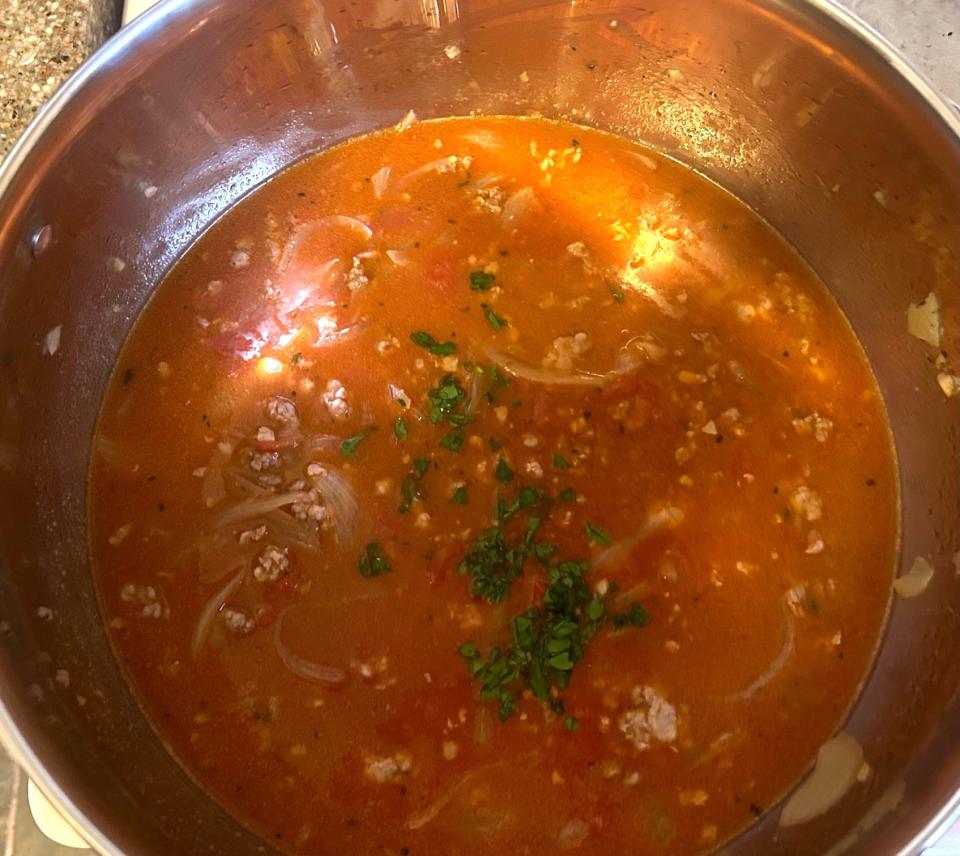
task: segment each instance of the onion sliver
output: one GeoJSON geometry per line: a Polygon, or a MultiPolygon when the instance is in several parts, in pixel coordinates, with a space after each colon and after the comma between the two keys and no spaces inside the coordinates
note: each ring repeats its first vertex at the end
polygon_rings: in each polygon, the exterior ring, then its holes
{"type": "Polygon", "coordinates": [[[373,231],[368,224],[358,217],[345,215],[331,215],[316,221],[317,225],[327,227],[336,226],[351,229],[366,240],[369,240],[373,235],[373,231]]]}
{"type": "Polygon", "coordinates": [[[318,683],[329,685],[338,685],[347,681],[347,674],[343,669],[314,662],[293,653],[282,641],[282,628],[284,620],[292,607],[288,607],[278,616],[274,629],[274,644],[278,655],[286,668],[297,676],[318,683]]]}
{"type": "Polygon", "coordinates": [[[781,604],[783,619],[783,634],[781,646],[777,655],[765,671],[743,690],[732,693],[726,697],[726,701],[736,701],[745,699],[750,697],[760,690],[778,674],[794,651],[795,643],[795,627],[793,615],[781,604]]]}
{"type": "Polygon", "coordinates": [[[907,307],[907,327],[910,334],[934,347],[940,347],[943,326],[941,310],[938,298],[935,292],[931,292],[918,304],[912,304],[907,307]]]}
{"type": "Polygon", "coordinates": [[[640,542],[656,535],[665,530],[674,528],[684,521],[684,512],[676,506],[662,506],[649,514],[639,529],[631,535],[614,543],[597,556],[592,563],[592,569],[598,570],[610,565],[620,564],[640,542]]]}
{"type": "Polygon", "coordinates": [[[377,199],[382,198],[389,182],[391,171],[391,166],[385,166],[375,172],[371,177],[371,182],[374,194],[377,199]]]}
{"type": "Polygon", "coordinates": [[[461,160],[457,155],[451,155],[434,160],[423,165],[407,174],[403,180],[404,183],[427,173],[452,173],[457,167],[461,160]]]}
{"type": "Polygon", "coordinates": [[[349,543],[353,536],[358,510],[358,503],[353,490],[346,478],[338,472],[325,468],[323,473],[312,477],[313,483],[320,493],[333,524],[337,542],[342,545],[349,543]]]}
{"type": "Polygon", "coordinates": [[[788,827],[806,822],[821,815],[839,803],[856,781],[864,760],[863,749],[857,740],[844,733],[839,733],[820,747],[813,771],[788,800],[781,813],[779,823],[780,827],[788,827]]]}
{"type": "Polygon", "coordinates": [[[505,227],[510,228],[529,210],[536,200],[533,189],[528,186],[517,191],[509,196],[503,205],[501,216],[502,222],[505,227]]]}
{"type": "Polygon", "coordinates": [[[243,581],[247,567],[243,567],[216,593],[209,599],[202,609],[195,628],[192,643],[192,653],[196,657],[205,642],[211,624],[228,599],[238,590],[243,581]]]}
{"type": "Polygon", "coordinates": [[[234,524],[260,516],[292,503],[309,501],[309,494],[301,491],[295,491],[286,493],[274,494],[243,500],[221,511],[213,520],[213,525],[217,528],[234,524]]]}
{"type": "Polygon", "coordinates": [[[490,360],[509,374],[515,377],[536,383],[572,386],[600,387],[623,374],[630,369],[623,369],[604,374],[593,374],[585,372],[565,373],[538,368],[525,364],[495,350],[489,350],[486,355],[490,360]]]}
{"type": "Polygon", "coordinates": [[[918,555],[907,572],[896,578],[893,585],[895,591],[901,598],[910,598],[918,596],[926,590],[934,575],[934,568],[927,559],[918,555]]]}
{"type": "Polygon", "coordinates": [[[390,249],[385,252],[386,255],[391,262],[398,267],[406,267],[410,262],[410,255],[408,251],[390,249]]]}

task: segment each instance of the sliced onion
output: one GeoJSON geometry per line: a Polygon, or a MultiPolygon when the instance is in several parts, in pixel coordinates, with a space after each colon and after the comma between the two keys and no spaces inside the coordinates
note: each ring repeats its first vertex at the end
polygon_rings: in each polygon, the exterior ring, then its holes
{"type": "Polygon", "coordinates": [[[540,749],[535,749],[509,759],[495,761],[476,768],[466,773],[454,782],[431,804],[426,808],[410,816],[407,820],[405,825],[408,830],[417,830],[425,826],[437,817],[440,813],[451,801],[459,791],[476,779],[489,772],[504,767],[522,765],[526,767],[532,766],[541,754],[540,749]]]}
{"type": "Polygon", "coordinates": [[[425,826],[437,817],[442,810],[449,804],[463,780],[461,779],[449,788],[437,799],[433,803],[423,810],[412,815],[407,819],[406,828],[412,831],[418,830],[425,826]]]}
{"type": "Polygon", "coordinates": [[[264,515],[279,508],[297,502],[304,502],[309,500],[309,495],[301,490],[286,493],[274,494],[243,500],[222,510],[213,520],[214,527],[218,528],[234,524],[264,515]]]}
{"type": "Polygon", "coordinates": [[[664,531],[675,528],[683,522],[685,515],[680,508],[670,505],[661,506],[649,513],[638,530],[631,535],[619,540],[608,547],[595,558],[592,563],[593,570],[599,570],[608,566],[616,566],[623,562],[639,543],[664,531]]]}
{"type": "MultiPolygon", "coordinates": [[[[278,267],[281,272],[287,270],[305,242],[315,235],[322,235],[330,229],[338,227],[351,230],[364,240],[369,240],[373,235],[373,231],[369,225],[358,217],[338,214],[303,223],[296,227],[291,237],[287,242],[281,255],[278,267]]],[[[333,266],[340,264],[340,260],[335,258],[316,266],[311,279],[318,281],[331,270],[333,266]]]]}
{"type": "Polygon", "coordinates": [[[281,510],[276,510],[264,515],[262,520],[269,528],[272,539],[286,545],[301,547],[315,554],[319,549],[319,542],[316,525],[311,522],[301,520],[281,510]]]}
{"type": "Polygon", "coordinates": [[[476,745],[486,745],[492,736],[494,727],[493,712],[492,708],[488,704],[484,704],[479,707],[475,718],[473,739],[476,745]]]}
{"type": "Polygon", "coordinates": [[[628,350],[638,351],[652,362],[660,362],[668,352],[666,348],[642,336],[634,336],[623,345],[621,349],[625,355],[628,350]]]}
{"type": "Polygon", "coordinates": [[[931,291],[919,304],[912,304],[907,307],[907,324],[908,332],[915,337],[935,347],[939,347],[943,330],[942,318],[939,301],[936,293],[931,291]]]}
{"type": "Polygon", "coordinates": [[[321,494],[330,519],[333,525],[336,539],[340,545],[348,544],[352,540],[355,529],[358,510],[358,504],[354,491],[345,477],[335,470],[324,468],[324,472],[320,475],[312,477],[314,484],[321,494]]]}
{"type": "Polygon", "coordinates": [[[198,578],[201,584],[210,585],[218,583],[228,575],[236,573],[239,567],[246,568],[258,549],[258,544],[250,543],[241,547],[237,542],[235,533],[228,529],[216,530],[200,539],[196,546],[198,571],[198,578]],[[236,556],[235,561],[231,564],[225,561],[225,556],[236,556]]]}
{"type": "Polygon", "coordinates": [[[633,602],[638,602],[642,603],[654,593],[654,585],[649,581],[644,580],[637,583],[625,590],[618,591],[613,597],[612,602],[613,608],[617,610],[629,609],[633,602]]]}
{"type": "Polygon", "coordinates": [[[907,573],[901,575],[893,583],[894,590],[901,598],[910,598],[918,596],[926,590],[934,575],[934,568],[924,556],[917,556],[907,573]]]}
{"type": "Polygon", "coordinates": [[[493,132],[486,130],[480,130],[461,134],[462,139],[484,149],[491,150],[498,150],[503,148],[503,143],[493,132]]]}
{"type": "Polygon", "coordinates": [[[783,628],[782,643],[777,655],[764,672],[759,676],[745,689],[730,694],[724,699],[728,701],[739,701],[751,697],[770,682],[781,670],[794,651],[795,643],[795,620],[793,615],[781,600],[783,628]]]}
{"type": "Polygon", "coordinates": [[[470,181],[465,187],[466,192],[475,194],[482,190],[499,184],[505,180],[505,176],[498,174],[487,174],[470,181]]]}
{"type": "Polygon", "coordinates": [[[322,451],[326,452],[339,450],[344,438],[338,436],[324,433],[319,433],[308,436],[305,443],[306,452],[313,452],[322,451]]]}
{"type": "Polygon", "coordinates": [[[503,225],[507,228],[511,228],[517,221],[522,216],[527,212],[534,203],[536,199],[533,189],[529,187],[524,187],[509,196],[502,207],[501,218],[503,225]]]}
{"type": "Polygon", "coordinates": [[[401,250],[395,250],[391,249],[386,251],[386,255],[392,263],[398,267],[404,267],[410,264],[410,256],[409,252],[401,250]]]}
{"type": "Polygon", "coordinates": [[[406,175],[403,180],[404,183],[425,174],[444,171],[451,172],[455,169],[459,160],[458,156],[454,155],[450,155],[429,162],[419,167],[406,175]]]}
{"type": "Polygon", "coordinates": [[[487,358],[508,373],[515,377],[536,383],[569,386],[601,387],[606,383],[623,375],[631,369],[619,369],[615,371],[603,374],[590,373],[581,371],[570,373],[566,373],[534,367],[519,361],[496,350],[488,350],[486,354],[487,358]]]}
{"type": "Polygon", "coordinates": [[[316,221],[316,225],[324,227],[336,226],[350,229],[354,231],[365,240],[369,240],[373,235],[373,231],[369,225],[357,216],[342,215],[338,214],[328,216],[316,221]]]}
{"type": "Polygon", "coordinates": [[[193,636],[191,649],[194,657],[198,655],[205,641],[211,625],[216,616],[228,600],[239,588],[243,581],[247,569],[243,567],[216,593],[207,601],[200,613],[193,636]]]}
{"type": "Polygon", "coordinates": [[[250,478],[244,473],[232,468],[228,468],[224,474],[228,483],[232,488],[252,497],[259,497],[274,494],[271,489],[260,484],[250,478]]]}
{"type": "Polygon", "coordinates": [[[387,385],[387,389],[391,402],[404,402],[408,407],[411,402],[410,396],[400,387],[394,384],[390,383],[387,385]]]}
{"type": "Polygon", "coordinates": [[[787,827],[806,822],[821,815],[839,803],[856,781],[864,760],[863,748],[858,741],[849,735],[841,732],[824,744],[818,752],[814,770],[792,795],[784,806],[779,819],[779,826],[787,827]]]}
{"type": "Polygon", "coordinates": [[[206,508],[211,508],[223,501],[226,497],[226,487],[223,469],[229,463],[233,450],[232,443],[221,443],[215,447],[206,467],[201,484],[201,498],[206,508]]]}
{"type": "Polygon", "coordinates": [[[471,416],[475,413],[477,407],[480,399],[481,375],[479,371],[472,371],[467,392],[467,397],[464,411],[466,415],[471,416]]]}
{"type": "Polygon", "coordinates": [[[345,683],[347,679],[347,674],[343,669],[315,662],[302,657],[289,650],[282,640],[282,624],[294,605],[283,610],[278,617],[274,629],[274,643],[277,653],[285,667],[296,676],[315,682],[327,685],[337,685],[345,683]]]}
{"type": "Polygon", "coordinates": [[[371,176],[371,182],[374,194],[377,199],[382,198],[389,182],[391,172],[391,168],[389,165],[381,168],[371,176]]]}

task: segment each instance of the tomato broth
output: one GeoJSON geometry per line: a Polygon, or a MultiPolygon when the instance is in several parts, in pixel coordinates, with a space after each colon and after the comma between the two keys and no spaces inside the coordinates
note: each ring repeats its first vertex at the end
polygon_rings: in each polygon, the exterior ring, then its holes
{"type": "Polygon", "coordinates": [[[89,496],[91,545],[102,606],[118,656],[150,719],[187,770],[239,819],[284,851],[310,853],[692,853],[716,846],[771,808],[840,725],[870,666],[888,606],[898,530],[894,456],[882,401],[859,343],[824,285],[784,240],[739,201],[691,170],[635,143],[569,124],[504,116],[415,122],[348,141],[292,167],[236,205],[190,248],[156,291],[121,353],[98,420],[89,496]]]}

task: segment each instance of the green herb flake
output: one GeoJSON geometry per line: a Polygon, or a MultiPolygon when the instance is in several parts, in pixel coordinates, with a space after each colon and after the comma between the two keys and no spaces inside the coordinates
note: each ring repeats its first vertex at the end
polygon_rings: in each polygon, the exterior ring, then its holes
{"type": "Polygon", "coordinates": [[[409,511],[415,500],[423,497],[422,486],[422,480],[430,465],[430,460],[422,458],[416,458],[413,462],[413,469],[405,475],[400,484],[401,501],[399,507],[401,514],[409,511]]]}
{"type": "Polygon", "coordinates": [[[358,433],[342,441],[340,445],[340,450],[343,455],[348,458],[355,458],[359,445],[365,440],[367,436],[377,430],[373,425],[364,429],[358,433]]]}
{"type": "Polygon", "coordinates": [[[400,441],[405,441],[408,436],[408,429],[402,417],[397,417],[394,423],[394,427],[393,428],[395,437],[400,441]]]}
{"type": "MultiPolygon", "coordinates": [[[[526,688],[559,716],[565,711],[559,693],[568,686],[576,664],[582,660],[587,646],[600,627],[605,615],[604,603],[591,589],[585,578],[589,562],[567,561],[551,565],[548,570],[549,582],[540,606],[515,616],[511,624],[512,638],[509,646],[492,648],[485,658],[473,643],[461,647],[461,654],[467,661],[471,673],[480,683],[480,698],[498,702],[500,719],[509,718],[516,708],[516,697],[526,688]]],[[[539,524],[538,518],[528,520],[528,537],[523,543],[529,543],[539,524]]]]}
{"type": "Polygon", "coordinates": [[[494,473],[495,477],[500,483],[505,485],[511,481],[514,476],[514,472],[502,456],[498,458],[494,473]]]}
{"type": "Polygon", "coordinates": [[[585,532],[589,540],[593,543],[604,545],[611,543],[611,536],[601,528],[587,521],[584,526],[585,532]]]}
{"type": "Polygon", "coordinates": [[[428,350],[433,354],[437,356],[449,356],[456,352],[456,344],[452,342],[439,342],[431,335],[424,331],[417,331],[410,334],[410,338],[415,344],[428,350]]]}
{"type": "Polygon", "coordinates": [[[436,424],[445,420],[453,422],[460,422],[464,424],[469,419],[455,412],[467,395],[456,375],[446,374],[441,379],[438,386],[428,391],[427,395],[430,405],[430,419],[432,423],[436,424]]]}
{"type": "Polygon", "coordinates": [[[558,495],[559,501],[567,503],[572,502],[576,499],[577,494],[573,489],[568,488],[561,491],[558,495]]]}
{"type": "Polygon", "coordinates": [[[559,469],[565,470],[570,468],[570,462],[557,452],[553,457],[553,466],[559,469]]]}
{"type": "Polygon", "coordinates": [[[496,438],[490,437],[488,441],[489,448],[493,451],[498,451],[502,449],[504,445],[503,442],[496,438]]]}
{"type": "Polygon", "coordinates": [[[463,505],[467,504],[468,498],[467,491],[464,486],[457,487],[452,495],[450,502],[453,504],[463,505]]]}
{"type": "Polygon", "coordinates": [[[611,615],[611,620],[614,626],[619,629],[630,626],[641,628],[649,624],[650,616],[646,609],[637,603],[633,603],[628,610],[623,613],[611,615]]]}
{"type": "Polygon", "coordinates": [[[609,286],[611,295],[617,303],[622,305],[625,301],[626,296],[623,290],[617,286],[613,285],[609,286]]]}
{"type": "Polygon", "coordinates": [[[563,721],[566,728],[571,732],[575,732],[579,729],[580,725],[579,720],[572,716],[568,715],[565,716],[563,721]]]}
{"type": "Polygon", "coordinates": [[[383,554],[379,543],[375,542],[367,543],[366,548],[359,558],[358,563],[359,571],[362,577],[367,578],[378,576],[391,572],[393,569],[386,558],[383,554]]]}
{"type": "Polygon", "coordinates": [[[483,303],[481,307],[484,311],[485,316],[489,324],[494,330],[498,331],[508,326],[508,321],[503,317],[496,314],[487,304],[483,303]]]}
{"type": "Polygon", "coordinates": [[[476,291],[486,291],[491,289],[495,280],[495,275],[479,270],[470,272],[470,289],[476,291]]]}
{"type": "Polygon", "coordinates": [[[455,452],[460,450],[465,440],[465,435],[462,430],[456,429],[448,434],[440,440],[440,445],[455,452]]]}

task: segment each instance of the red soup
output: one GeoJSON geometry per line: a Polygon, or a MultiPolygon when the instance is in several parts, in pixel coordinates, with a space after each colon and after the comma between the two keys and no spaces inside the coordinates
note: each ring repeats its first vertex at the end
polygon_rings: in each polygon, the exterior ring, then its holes
{"type": "Polygon", "coordinates": [[[284,851],[309,853],[691,853],[717,845],[773,806],[839,725],[871,662],[887,608],[896,543],[897,482],[884,406],[859,344],[825,287],[785,242],[738,201],[683,166],[624,140],[567,124],[493,116],[420,123],[352,140],[290,169],[237,205],[196,242],[157,290],[121,354],[99,421],[89,500],[95,574],[117,653],[151,720],[188,771],[238,818],[284,851]]]}

